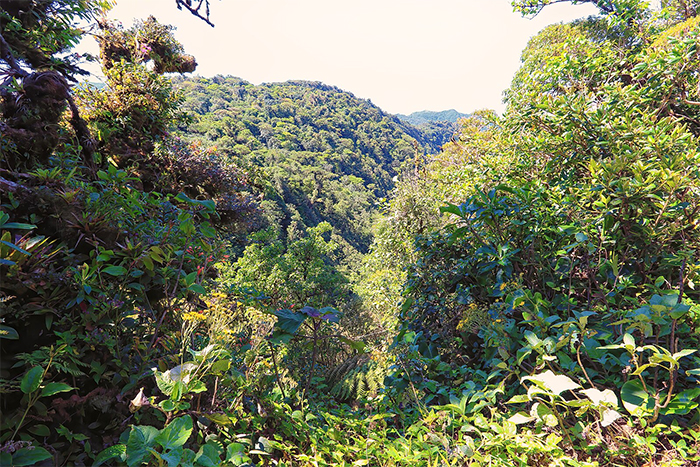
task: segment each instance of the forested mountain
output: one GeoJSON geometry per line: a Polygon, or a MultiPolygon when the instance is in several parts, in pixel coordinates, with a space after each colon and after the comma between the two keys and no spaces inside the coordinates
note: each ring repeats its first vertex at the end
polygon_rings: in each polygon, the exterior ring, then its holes
{"type": "Polygon", "coordinates": [[[405,163],[413,164],[425,155],[438,152],[441,146],[456,130],[450,125],[435,126],[425,130],[418,128],[384,112],[370,102],[335,87],[316,82],[293,81],[256,86],[235,77],[216,76],[212,78],[175,78],[174,82],[184,95],[183,109],[188,110],[193,117],[191,124],[179,127],[184,135],[215,145],[222,156],[238,160],[259,171],[258,182],[265,192],[264,210],[271,226],[284,238],[290,225],[295,229],[314,226],[328,220],[341,235],[346,246],[355,251],[365,252],[370,242],[370,214],[377,199],[385,197],[405,163]]]}
{"type": "Polygon", "coordinates": [[[401,114],[397,114],[398,118],[413,125],[419,125],[431,122],[442,122],[457,123],[460,119],[468,117],[469,114],[460,113],[454,109],[442,111],[426,111],[428,110],[414,112],[408,115],[401,114]]]}
{"type": "MultiPolygon", "coordinates": [[[[0,365],[0,465],[333,466],[691,466],[700,463],[700,25],[699,0],[670,0],[655,10],[644,0],[580,0],[597,5],[600,15],[548,27],[530,40],[506,97],[505,114],[482,110],[459,122],[459,131],[434,155],[440,132],[430,135],[339,89],[316,83],[294,82],[257,86],[229,77],[173,79],[166,74],[192,72],[196,66],[169,28],[151,16],[128,29],[104,19],[105,0],[0,1],[0,365]],[[71,24],[95,23],[105,86],[71,86],[81,72],[70,50],[85,33],[71,24]],[[380,210],[370,219],[371,208],[384,195],[380,210]]],[[[558,0],[511,0],[515,10],[530,16],[558,0]]],[[[177,1],[179,5],[208,21],[208,2],[177,1]]]]}

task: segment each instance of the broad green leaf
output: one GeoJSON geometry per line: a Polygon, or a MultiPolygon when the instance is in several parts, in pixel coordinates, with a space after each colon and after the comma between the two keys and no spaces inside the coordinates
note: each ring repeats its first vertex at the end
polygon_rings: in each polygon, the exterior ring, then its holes
{"type": "Polygon", "coordinates": [[[549,427],[554,427],[558,425],[558,421],[552,410],[544,404],[536,402],[531,409],[530,414],[532,417],[542,421],[549,427]]]}
{"type": "Polygon", "coordinates": [[[531,381],[552,393],[558,395],[565,391],[580,388],[580,385],[567,376],[554,374],[550,369],[544,372],[533,376],[528,376],[521,378],[521,382],[525,380],[531,381]]]}
{"type": "Polygon", "coordinates": [[[186,385],[180,380],[174,382],[173,389],[171,396],[170,396],[172,400],[176,401],[180,401],[185,394],[187,394],[186,385]]]}
{"type": "Polygon", "coordinates": [[[190,449],[185,448],[183,451],[182,457],[180,461],[180,463],[181,467],[194,467],[194,462],[196,455],[196,453],[190,449]]]}
{"type": "Polygon", "coordinates": [[[184,279],[185,285],[188,287],[192,285],[193,284],[197,277],[197,273],[198,272],[194,271],[185,276],[184,279]]]}
{"type": "Polygon", "coordinates": [[[678,360],[683,357],[690,355],[698,351],[696,350],[698,349],[685,349],[680,351],[673,354],[672,358],[677,361],[678,360]]]}
{"type": "Polygon", "coordinates": [[[231,361],[226,359],[221,359],[223,360],[219,360],[212,364],[210,371],[214,374],[220,374],[229,370],[231,366],[231,361]]]}
{"type": "Polygon", "coordinates": [[[46,437],[50,435],[51,433],[49,429],[46,425],[40,424],[36,425],[35,425],[28,429],[29,432],[37,436],[42,437],[46,437]]]}
{"type": "Polygon", "coordinates": [[[12,454],[12,465],[17,467],[22,466],[30,466],[52,458],[52,456],[45,448],[34,446],[22,448],[12,454]]]}
{"type": "Polygon", "coordinates": [[[184,453],[184,449],[182,447],[178,447],[173,449],[168,450],[160,454],[161,459],[167,462],[168,467],[177,467],[180,463],[182,459],[184,453]]]}
{"type": "Polygon", "coordinates": [[[524,336],[530,346],[534,348],[538,347],[542,342],[542,340],[534,333],[530,331],[525,331],[524,336]]]}
{"type": "Polygon", "coordinates": [[[531,416],[524,412],[518,412],[509,418],[508,421],[517,425],[527,423],[531,421],[535,420],[535,417],[531,416]]]}
{"type": "Polygon", "coordinates": [[[700,405],[700,388],[694,388],[683,391],[672,398],[667,407],[661,410],[661,413],[665,415],[684,415],[689,413],[700,405]]]}
{"type": "Polygon", "coordinates": [[[195,459],[195,463],[204,467],[217,467],[221,465],[221,459],[220,457],[223,451],[218,445],[214,443],[208,442],[200,448],[195,459]]]}
{"type": "Polygon", "coordinates": [[[176,195],[174,199],[181,202],[188,203],[192,203],[193,201],[192,199],[188,197],[185,193],[181,192],[176,195]]]}
{"type": "Polygon", "coordinates": [[[126,445],[126,462],[129,467],[132,467],[140,465],[145,461],[150,449],[154,446],[156,437],[158,436],[159,432],[157,428],[150,426],[132,426],[126,445]]]}
{"type": "Polygon", "coordinates": [[[205,295],[206,293],[206,289],[201,285],[196,283],[189,286],[188,289],[189,290],[195,293],[201,295],[205,295]]]}
{"type": "Polygon", "coordinates": [[[293,334],[286,333],[279,330],[275,330],[268,340],[271,343],[275,345],[283,344],[287,344],[294,338],[293,334]]]}
{"type": "Polygon", "coordinates": [[[277,318],[276,327],[288,334],[295,334],[298,329],[308,316],[306,314],[286,309],[280,309],[272,312],[277,318]]]}
{"type": "Polygon", "coordinates": [[[198,393],[205,392],[207,389],[206,385],[200,380],[196,379],[187,384],[186,390],[189,392],[194,393],[198,393]]]}
{"type": "Polygon", "coordinates": [[[678,304],[678,300],[679,296],[676,294],[670,294],[668,295],[655,295],[650,299],[649,303],[652,307],[656,307],[673,308],[678,304]]]}
{"type": "Polygon", "coordinates": [[[224,426],[230,426],[234,423],[236,419],[234,417],[233,419],[223,414],[214,413],[210,414],[204,414],[205,417],[213,422],[217,425],[224,426]]]}
{"type": "Polygon", "coordinates": [[[226,449],[226,457],[225,461],[233,463],[235,465],[240,465],[244,462],[249,461],[249,458],[245,455],[247,448],[243,443],[229,443],[226,449]]]}
{"type": "Polygon", "coordinates": [[[439,209],[441,213],[448,213],[453,214],[458,216],[462,216],[463,215],[462,211],[459,206],[453,204],[449,204],[446,206],[440,207],[439,209]]]}
{"type": "Polygon", "coordinates": [[[23,393],[29,394],[37,390],[41,384],[44,372],[43,368],[39,366],[35,366],[28,371],[24,376],[21,382],[20,388],[23,393]]]}
{"type": "Polygon", "coordinates": [[[640,417],[652,413],[654,406],[654,400],[652,396],[645,391],[641,383],[638,379],[634,379],[623,384],[620,395],[624,407],[632,415],[640,417]]]}
{"type": "Polygon", "coordinates": [[[166,450],[172,449],[183,446],[187,441],[192,433],[193,427],[192,419],[189,415],[185,415],[174,420],[160,432],[154,440],[166,450]]]}
{"type": "Polygon", "coordinates": [[[506,402],[509,403],[525,403],[530,401],[530,398],[526,395],[516,395],[511,398],[511,399],[506,402]]]}
{"type": "Polygon", "coordinates": [[[216,348],[215,344],[210,344],[198,351],[194,350],[190,350],[190,352],[193,356],[197,362],[201,362],[212,356],[212,352],[216,355],[217,353],[213,352],[216,348]]]}
{"type": "Polygon", "coordinates": [[[127,271],[127,269],[121,266],[109,266],[101,270],[105,273],[114,276],[121,276],[126,275],[127,271]]]}
{"type": "Polygon", "coordinates": [[[46,397],[54,395],[58,393],[72,391],[74,388],[65,383],[59,382],[50,382],[43,387],[40,396],[42,397],[46,397]]]}
{"type": "Polygon", "coordinates": [[[167,396],[170,397],[172,394],[175,382],[173,380],[170,376],[170,374],[168,371],[164,372],[155,371],[154,374],[158,388],[167,396]]]}
{"type": "Polygon", "coordinates": [[[590,388],[580,391],[583,393],[596,405],[605,404],[610,405],[614,407],[618,407],[618,400],[616,395],[612,390],[608,389],[601,391],[595,388],[590,388]]]}
{"type": "Polygon", "coordinates": [[[110,460],[118,458],[124,462],[126,455],[126,446],[123,444],[117,444],[109,447],[100,452],[96,458],[93,467],[98,467],[110,460]]]}
{"type": "Polygon", "coordinates": [[[203,236],[207,237],[208,238],[215,238],[216,236],[216,231],[210,224],[205,222],[205,223],[201,224],[200,226],[200,230],[203,236]]]}
{"type": "Polygon", "coordinates": [[[174,402],[173,401],[169,399],[165,399],[159,403],[159,405],[164,411],[169,412],[173,411],[176,407],[174,402]]]}

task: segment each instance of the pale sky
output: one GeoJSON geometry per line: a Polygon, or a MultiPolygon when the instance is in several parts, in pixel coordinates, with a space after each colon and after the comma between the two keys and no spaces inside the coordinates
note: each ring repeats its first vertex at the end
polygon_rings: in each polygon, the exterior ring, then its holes
{"type": "Polygon", "coordinates": [[[173,0],[119,0],[109,16],[130,27],[135,19],[143,19],[152,13],[160,22],[176,26],[175,36],[184,46],[186,52],[195,56],[199,65],[195,74],[208,77],[219,74],[236,76],[254,84],[292,80],[321,81],[370,100],[387,112],[408,114],[415,111],[455,109],[465,114],[484,107],[503,112],[502,91],[507,88],[519,64],[520,54],[529,39],[548,24],[567,21],[597,13],[597,9],[589,4],[576,5],[558,4],[546,8],[535,19],[526,19],[513,12],[509,0],[240,0],[210,0],[213,28],[184,11],[177,10],[173,0]]]}

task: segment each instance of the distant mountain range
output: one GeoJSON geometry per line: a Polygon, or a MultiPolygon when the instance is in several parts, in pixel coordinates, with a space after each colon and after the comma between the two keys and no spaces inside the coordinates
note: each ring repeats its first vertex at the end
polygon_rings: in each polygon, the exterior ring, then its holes
{"type": "Polygon", "coordinates": [[[459,119],[471,116],[468,114],[461,113],[453,109],[442,111],[426,111],[428,110],[414,112],[409,115],[397,114],[396,116],[401,120],[416,126],[427,123],[436,122],[443,122],[456,123],[459,119]]]}

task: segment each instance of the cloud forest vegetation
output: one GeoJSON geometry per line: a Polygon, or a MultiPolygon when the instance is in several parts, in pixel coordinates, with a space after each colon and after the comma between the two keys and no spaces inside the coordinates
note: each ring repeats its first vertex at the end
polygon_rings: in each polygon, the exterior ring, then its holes
{"type": "MultiPolygon", "coordinates": [[[[104,19],[108,0],[0,0],[0,465],[253,466],[688,466],[700,464],[700,19],[696,0],[668,0],[657,10],[640,0],[588,0],[600,13],[584,20],[549,26],[529,41],[505,99],[504,115],[487,110],[394,116],[329,84],[296,81],[257,85],[229,76],[193,77],[197,64],[177,40],[175,29],[150,16],[127,28],[104,19]],[[88,33],[98,38],[104,86],[88,85],[74,46],[88,33]]],[[[210,15],[209,3],[178,0],[173,4],[211,24],[226,21],[210,15]]],[[[514,9],[530,17],[558,0],[512,0],[514,9]]]]}

